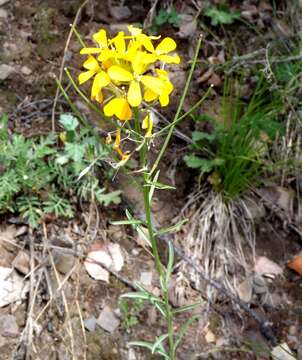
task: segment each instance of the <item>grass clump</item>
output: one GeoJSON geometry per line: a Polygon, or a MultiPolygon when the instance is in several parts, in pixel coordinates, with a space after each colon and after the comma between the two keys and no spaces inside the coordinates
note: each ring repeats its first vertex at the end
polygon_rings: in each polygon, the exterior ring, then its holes
{"type": "Polygon", "coordinates": [[[106,205],[119,202],[119,190],[108,194],[100,182],[101,161],[107,156],[107,152],[85,128],[79,129],[77,119],[70,114],[61,115],[60,121],[65,130],[58,135],[52,134],[35,138],[26,138],[22,135],[14,134],[10,136],[7,126],[8,120],[6,116],[1,117],[0,125],[0,168],[1,172],[0,181],[0,213],[18,213],[34,228],[38,227],[45,214],[53,214],[57,217],[62,216],[69,218],[73,217],[77,200],[82,199],[88,201],[94,201],[106,205]],[[60,142],[60,146],[55,145],[60,142]]]}
{"type": "Polygon", "coordinates": [[[257,184],[263,171],[268,145],[282,129],[282,125],[278,120],[278,113],[282,104],[278,96],[269,93],[269,85],[262,76],[258,81],[254,95],[247,104],[243,103],[235,92],[234,85],[230,80],[226,82],[222,103],[220,122],[208,116],[193,116],[194,121],[203,127],[203,131],[193,131],[192,136],[193,143],[189,149],[189,154],[184,157],[187,167],[199,169],[201,179],[205,174],[216,192],[222,193],[225,200],[237,198],[251,186],[257,184]]]}

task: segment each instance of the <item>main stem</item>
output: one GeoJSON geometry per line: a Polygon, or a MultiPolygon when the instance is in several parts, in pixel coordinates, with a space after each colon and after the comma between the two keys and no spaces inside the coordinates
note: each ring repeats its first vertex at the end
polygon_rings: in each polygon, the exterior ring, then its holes
{"type": "MultiPolygon", "coordinates": [[[[152,211],[151,206],[152,200],[150,197],[150,174],[144,172],[143,177],[143,191],[144,205],[146,220],[147,227],[150,241],[157,271],[159,276],[163,281],[160,283],[165,283],[164,279],[165,277],[165,271],[162,265],[160,258],[158,249],[156,236],[154,232],[152,221],[152,211]]],[[[169,336],[168,335],[169,347],[169,354],[170,360],[175,360],[174,347],[173,315],[171,309],[169,302],[169,298],[168,289],[166,285],[163,289],[163,296],[165,304],[166,316],[167,328],[169,336]]],[[[147,146],[146,142],[141,148],[139,154],[140,160],[140,164],[141,168],[145,168],[147,164],[147,160],[146,155],[147,151],[147,146]]],[[[135,123],[135,128],[137,133],[140,133],[139,115],[138,111],[134,111],[135,123]]]]}

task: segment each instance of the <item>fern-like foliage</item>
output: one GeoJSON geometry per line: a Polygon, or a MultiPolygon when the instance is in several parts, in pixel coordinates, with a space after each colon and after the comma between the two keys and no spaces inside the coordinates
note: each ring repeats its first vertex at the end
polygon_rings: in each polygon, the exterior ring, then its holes
{"type": "Polygon", "coordinates": [[[38,227],[44,214],[50,213],[59,216],[70,218],[74,216],[74,207],[77,199],[88,201],[95,201],[107,207],[111,203],[116,203],[120,201],[119,192],[106,193],[106,189],[99,183],[102,176],[102,160],[107,157],[107,152],[95,138],[91,136],[88,129],[84,128],[79,129],[79,124],[76,118],[69,114],[64,114],[60,121],[65,131],[58,135],[52,135],[28,139],[21,135],[14,134],[10,137],[7,128],[7,118],[0,117],[0,214],[8,211],[19,213],[33,228],[38,227]],[[63,146],[57,147],[59,142],[63,142],[63,146]]]}

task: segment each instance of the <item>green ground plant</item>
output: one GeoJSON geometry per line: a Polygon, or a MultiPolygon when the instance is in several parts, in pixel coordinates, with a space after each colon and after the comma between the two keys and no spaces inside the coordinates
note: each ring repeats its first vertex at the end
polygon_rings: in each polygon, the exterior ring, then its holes
{"type": "Polygon", "coordinates": [[[233,11],[226,6],[214,7],[216,6],[210,6],[204,10],[203,14],[211,19],[211,26],[228,25],[233,23],[237,20],[240,19],[240,12],[236,11],[233,11]]]}
{"type": "Polygon", "coordinates": [[[222,193],[225,199],[233,199],[238,197],[252,185],[259,183],[265,167],[265,160],[268,153],[268,145],[275,139],[276,135],[284,131],[282,124],[278,119],[278,115],[282,106],[282,101],[277,92],[271,92],[269,82],[268,84],[262,75],[258,80],[256,88],[252,97],[247,104],[243,103],[233,89],[234,81],[226,81],[221,110],[221,120],[219,121],[205,115],[191,117],[196,122],[210,123],[211,131],[193,131],[192,136],[193,143],[189,148],[189,154],[184,157],[187,166],[199,170],[200,179],[206,175],[216,191],[222,193]]]}
{"type": "Polygon", "coordinates": [[[172,8],[168,10],[161,8],[158,13],[155,17],[153,22],[150,28],[150,32],[153,34],[157,34],[162,26],[169,24],[173,26],[177,26],[180,22],[180,18],[178,13],[174,7],[172,7],[172,8]]]}
{"type": "MultiPolygon", "coordinates": [[[[178,348],[190,325],[196,320],[196,316],[190,316],[180,328],[178,333],[174,333],[175,317],[180,313],[188,312],[200,303],[177,308],[172,307],[169,297],[169,287],[174,265],[174,248],[170,241],[168,248],[168,262],[163,264],[158,247],[158,235],[173,231],[177,226],[164,229],[155,229],[152,219],[152,205],[155,192],[159,190],[169,189],[173,187],[160,183],[159,178],[160,173],[159,166],[163,156],[168,146],[176,124],[191,113],[192,109],[184,114],[181,113],[196,63],[201,43],[201,37],[199,38],[195,54],[184,90],[180,99],[174,118],[168,126],[156,132],[153,127],[155,117],[152,107],[154,103],[159,102],[161,106],[167,106],[169,102],[169,96],[173,90],[173,85],[169,79],[169,72],[163,68],[166,63],[177,64],[181,61],[177,54],[168,54],[175,50],[176,44],[174,40],[168,37],[159,40],[154,47],[153,42],[159,38],[143,34],[141,29],[128,26],[128,35],[122,32],[112,39],[108,39],[105,29],[101,29],[92,36],[98,47],[86,47],[83,41],[75,29],[75,33],[83,47],[80,53],[88,56],[83,64],[85,70],[78,75],[80,85],[93,78],[91,89],[91,102],[80,90],[66,68],[66,74],[77,92],[85,102],[94,107],[93,101],[98,102],[103,108],[103,113],[98,115],[105,117],[117,128],[107,136],[107,143],[111,143],[114,136],[113,150],[120,159],[117,163],[113,164],[115,169],[121,168],[126,174],[134,180],[141,192],[144,204],[144,218],[135,218],[127,208],[126,212],[127,220],[113,221],[115,225],[131,225],[135,231],[142,235],[152,251],[160,289],[160,294],[156,295],[139,284],[136,284],[137,291],[121,295],[121,299],[129,299],[135,302],[143,302],[155,307],[166,323],[166,331],[152,342],[144,341],[131,341],[129,345],[142,347],[169,360],[175,360],[178,348]],[[165,136],[155,160],[151,162],[148,155],[155,138],[161,135],[165,136]],[[128,171],[129,160],[137,155],[137,169],[128,171]],[[126,150],[129,143],[135,146],[134,150],[130,148],[126,150]],[[101,54],[96,57],[92,54],[101,54]]],[[[136,321],[129,315],[129,308],[122,302],[124,311],[128,316],[128,325],[136,321]]],[[[57,83],[68,102],[73,106],[69,97],[63,90],[62,84],[57,83]]],[[[198,107],[204,100],[205,96],[194,105],[193,109],[198,107]]]]}
{"type": "Polygon", "coordinates": [[[89,134],[88,129],[78,129],[78,120],[70,114],[64,114],[59,118],[64,130],[58,135],[52,134],[35,138],[27,138],[19,134],[10,135],[7,126],[8,120],[6,116],[2,116],[0,123],[0,164],[1,168],[0,185],[0,213],[9,212],[19,214],[27,221],[32,228],[38,227],[44,215],[49,214],[70,218],[74,216],[76,204],[80,198],[86,201],[95,201],[103,205],[107,205],[111,203],[118,203],[120,191],[107,193],[100,181],[101,176],[102,160],[107,157],[107,152],[95,138],[89,134]]]}

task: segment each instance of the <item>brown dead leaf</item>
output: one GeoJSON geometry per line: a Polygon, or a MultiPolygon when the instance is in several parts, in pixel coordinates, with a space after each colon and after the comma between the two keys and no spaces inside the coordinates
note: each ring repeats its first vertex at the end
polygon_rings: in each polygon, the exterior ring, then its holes
{"type": "Polygon", "coordinates": [[[209,80],[211,76],[212,76],[214,71],[213,68],[209,68],[206,72],[204,72],[201,76],[197,78],[196,82],[199,84],[199,83],[203,83],[209,80]]]}
{"type": "Polygon", "coordinates": [[[205,335],[205,339],[207,343],[212,343],[216,341],[216,337],[214,333],[210,330],[209,329],[205,335]]]}
{"type": "Polygon", "coordinates": [[[222,80],[221,80],[220,76],[215,73],[213,73],[211,77],[208,80],[208,84],[210,85],[214,85],[212,86],[218,87],[222,84],[222,80]]]}
{"type": "Polygon", "coordinates": [[[287,265],[289,268],[295,271],[300,275],[302,276],[302,252],[301,252],[292,259],[287,265]]]}
{"type": "Polygon", "coordinates": [[[240,283],[237,289],[238,295],[241,300],[247,303],[248,303],[251,301],[252,295],[252,282],[250,278],[246,278],[240,283]]]}
{"type": "Polygon", "coordinates": [[[266,11],[269,12],[273,12],[273,8],[271,4],[267,1],[260,1],[258,8],[260,12],[266,11]]]}
{"type": "Polygon", "coordinates": [[[281,209],[290,217],[292,217],[293,211],[293,206],[294,194],[293,190],[278,186],[267,186],[269,187],[264,187],[258,190],[259,193],[265,201],[267,201],[269,205],[273,205],[276,206],[281,209]]]}
{"type": "Polygon", "coordinates": [[[17,230],[15,226],[14,225],[10,225],[1,230],[0,231],[0,245],[4,247],[7,250],[12,252],[16,250],[17,246],[15,238],[17,234],[17,230]]]}
{"type": "Polygon", "coordinates": [[[193,16],[185,14],[182,14],[180,17],[181,21],[180,19],[179,32],[178,30],[177,35],[181,38],[187,38],[191,37],[195,34],[197,27],[197,22],[195,18],[193,16]]]}
{"type": "Polygon", "coordinates": [[[256,5],[248,4],[244,4],[242,7],[241,13],[241,17],[247,20],[252,22],[258,15],[259,13],[258,9],[256,5]]]}

